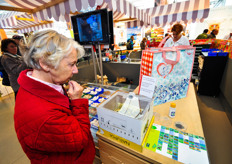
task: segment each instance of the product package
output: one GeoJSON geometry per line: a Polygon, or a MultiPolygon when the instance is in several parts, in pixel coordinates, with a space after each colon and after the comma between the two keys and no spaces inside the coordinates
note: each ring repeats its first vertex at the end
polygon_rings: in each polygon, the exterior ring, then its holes
{"type": "Polygon", "coordinates": [[[157,51],[153,50],[147,50],[143,51],[140,72],[140,88],[141,86],[141,81],[143,75],[154,77],[156,81],[154,92],[154,105],[157,105],[171,101],[172,101],[186,97],[188,90],[191,77],[194,60],[195,52],[195,47],[189,46],[178,46],[174,47],[167,47],[158,49],[157,51]]]}
{"type": "Polygon", "coordinates": [[[133,145],[139,149],[139,146],[142,147],[141,145],[149,126],[152,121],[153,115],[153,100],[148,98],[144,96],[135,95],[133,96],[137,97],[130,102],[128,102],[129,93],[121,91],[116,91],[110,98],[103,102],[97,107],[99,122],[100,129],[100,133],[104,134],[113,139],[121,141],[128,146],[132,146],[133,145]],[[132,111],[128,104],[135,105],[140,108],[140,112],[136,114],[134,112],[138,111],[132,111]],[[134,102],[138,100],[138,103],[134,102]]]}

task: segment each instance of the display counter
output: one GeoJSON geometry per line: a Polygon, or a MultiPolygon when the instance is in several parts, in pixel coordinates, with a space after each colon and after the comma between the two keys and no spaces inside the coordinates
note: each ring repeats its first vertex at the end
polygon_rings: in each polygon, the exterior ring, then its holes
{"type": "MultiPolygon", "coordinates": [[[[124,77],[128,79],[128,81],[131,81],[131,84],[136,87],[137,86],[139,85],[139,80],[140,66],[140,62],[132,62],[128,63],[122,62],[103,62],[103,75],[106,75],[108,78],[109,82],[116,82],[118,76],[119,77],[124,77]]],[[[94,76],[94,66],[92,60],[92,59],[88,61],[82,61],[78,66],[78,74],[74,74],[72,78],[72,80],[78,81],[93,82],[94,82],[95,77],[94,76]]],[[[97,74],[100,75],[99,70],[98,68],[97,70],[97,74]]]]}
{"type": "MultiPolygon", "coordinates": [[[[171,123],[169,122],[165,122],[163,118],[169,117],[168,116],[170,104],[171,103],[167,103],[152,107],[155,114],[155,118],[154,123],[165,126],[171,128],[176,129],[174,122],[178,121],[184,123],[186,127],[185,132],[204,137],[201,120],[200,116],[194,88],[192,82],[190,85],[188,94],[186,98],[180,99],[172,102],[176,102],[176,116],[171,119],[171,123]]],[[[162,163],[180,163],[180,162],[167,157],[147,149],[144,147],[142,152],[139,152],[128,147],[123,144],[103,135],[98,130],[97,135],[99,138],[98,142],[99,146],[101,162],[106,163],[162,163]]]]}

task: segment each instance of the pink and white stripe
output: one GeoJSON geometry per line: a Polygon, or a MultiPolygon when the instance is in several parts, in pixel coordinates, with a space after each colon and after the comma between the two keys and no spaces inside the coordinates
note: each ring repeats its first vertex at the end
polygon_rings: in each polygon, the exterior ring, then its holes
{"type": "MultiPolygon", "coordinates": [[[[151,17],[144,11],[137,8],[133,5],[125,0],[67,0],[65,1],[55,5],[39,11],[35,13],[33,13],[34,18],[40,20],[47,20],[52,18],[53,17],[56,21],[60,21],[61,15],[64,16],[65,19],[68,23],[70,20],[70,15],[69,17],[70,12],[74,12],[79,11],[82,9],[86,9],[90,6],[91,7],[95,7],[93,6],[98,5],[102,7],[100,8],[106,8],[106,7],[114,12],[114,20],[120,19],[121,18],[125,15],[130,18],[135,18],[142,22],[145,26],[151,23],[151,17]]],[[[34,9],[41,6],[46,4],[47,3],[51,2],[51,0],[35,0],[31,1],[27,0],[5,0],[5,1],[13,6],[26,9],[34,9]]]]}
{"type": "MultiPolygon", "coordinates": [[[[82,9],[87,9],[90,5],[90,7],[94,7],[96,5],[102,5],[103,1],[104,0],[69,0],[65,1],[55,5],[42,10],[32,14],[36,17],[39,19],[37,20],[44,20],[49,19],[53,17],[55,20],[59,21],[60,16],[62,15],[65,16],[66,22],[67,21],[70,21],[70,17],[68,17],[64,15],[70,14],[70,12],[74,12],[79,11],[82,9]]],[[[27,0],[5,0],[5,1],[13,6],[26,9],[34,9],[41,6],[45,5],[47,3],[51,2],[51,0],[35,0],[31,1],[27,0]]]]}
{"type": "Polygon", "coordinates": [[[166,5],[160,6],[154,8],[146,9],[145,12],[152,16],[151,23],[154,26],[163,26],[167,24],[171,24],[175,22],[186,22],[184,23],[190,22],[201,21],[201,22],[206,18],[208,17],[209,11],[209,1],[211,0],[188,0],[190,1],[185,1],[166,5]]]}
{"type": "Polygon", "coordinates": [[[0,27],[3,28],[9,28],[13,26],[16,26],[17,24],[17,22],[15,18],[15,14],[16,15],[22,14],[19,12],[6,12],[6,14],[1,14],[0,17],[0,27]]]}
{"type": "MultiPolygon", "coordinates": [[[[137,8],[132,4],[125,0],[104,0],[103,5],[102,3],[101,8],[107,8],[111,10],[115,13],[116,12],[123,14],[128,17],[131,18],[135,18],[140,22],[141,20],[141,23],[137,23],[140,24],[142,24],[146,26],[150,25],[151,21],[151,17],[146,12],[146,11],[141,10],[137,8]]],[[[129,27],[137,24],[135,20],[135,22],[134,23],[130,23],[129,27]]],[[[117,20],[117,18],[115,19],[114,17],[114,20],[117,20]]],[[[135,25],[134,27],[136,27],[135,25]]]]}
{"type": "Polygon", "coordinates": [[[24,28],[16,31],[19,33],[27,33],[33,31],[35,31],[47,28],[52,28],[53,26],[53,24],[45,24],[37,26],[26,28],[24,28]]]}

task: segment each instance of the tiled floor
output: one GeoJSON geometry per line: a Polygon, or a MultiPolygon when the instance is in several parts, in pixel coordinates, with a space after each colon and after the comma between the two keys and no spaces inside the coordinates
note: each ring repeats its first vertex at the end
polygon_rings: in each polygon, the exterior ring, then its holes
{"type": "MultiPolygon", "coordinates": [[[[211,164],[232,164],[232,127],[228,119],[218,98],[214,98],[205,96],[197,96],[198,103],[203,127],[208,149],[209,156],[211,164]]],[[[0,98],[0,164],[29,164],[30,162],[22,150],[17,138],[14,128],[13,115],[14,111],[14,97],[12,93],[10,96],[5,96],[4,98],[0,98]]]]}
{"type": "Polygon", "coordinates": [[[14,103],[15,103],[13,94],[9,95],[11,96],[4,96],[4,98],[0,98],[0,164],[29,164],[30,162],[24,153],[20,145],[15,132],[14,127],[13,115],[14,113],[14,103]]]}

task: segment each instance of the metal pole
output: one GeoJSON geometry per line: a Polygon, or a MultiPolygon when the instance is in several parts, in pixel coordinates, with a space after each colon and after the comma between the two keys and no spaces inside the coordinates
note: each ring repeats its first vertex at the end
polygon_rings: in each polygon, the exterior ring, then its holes
{"type": "Polygon", "coordinates": [[[97,83],[97,74],[96,67],[95,54],[93,47],[93,44],[91,47],[92,55],[92,57],[94,69],[95,83],[97,83]]]}
{"type": "Polygon", "coordinates": [[[102,60],[101,50],[101,46],[99,43],[98,48],[99,53],[100,67],[101,81],[102,86],[103,84],[103,73],[102,60]]]}

